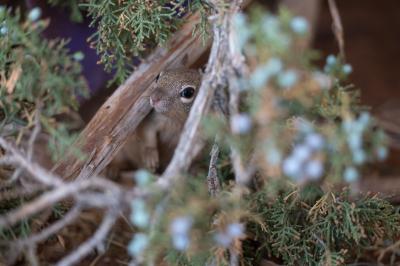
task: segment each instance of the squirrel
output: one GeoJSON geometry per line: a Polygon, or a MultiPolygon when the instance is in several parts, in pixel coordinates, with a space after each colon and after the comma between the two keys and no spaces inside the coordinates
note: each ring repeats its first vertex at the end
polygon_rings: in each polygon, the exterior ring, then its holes
{"type": "Polygon", "coordinates": [[[173,155],[185,122],[198,91],[201,81],[201,74],[198,70],[183,68],[162,72],[157,76],[150,89],[149,102],[152,107],[151,111],[142,121],[136,129],[133,135],[129,136],[126,143],[113,162],[121,166],[129,166],[134,169],[143,168],[155,173],[162,172],[167,166],[173,155]]]}

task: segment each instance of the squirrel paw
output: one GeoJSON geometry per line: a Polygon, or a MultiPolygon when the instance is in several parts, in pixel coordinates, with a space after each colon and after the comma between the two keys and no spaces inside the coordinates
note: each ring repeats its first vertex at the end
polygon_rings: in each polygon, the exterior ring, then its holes
{"type": "Polygon", "coordinates": [[[150,171],[154,173],[158,168],[159,166],[159,157],[158,152],[156,148],[146,148],[144,154],[143,153],[144,160],[144,164],[146,168],[150,171]]]}
{"type": "Polygon", "coordinates": [[[111,164],[105,168],[102,173],[102,175],[104,175],[111,179],[112,180],[117,181],[117,180],[120,176],[121,172],[121,168],[116,165],[111,164]]]}

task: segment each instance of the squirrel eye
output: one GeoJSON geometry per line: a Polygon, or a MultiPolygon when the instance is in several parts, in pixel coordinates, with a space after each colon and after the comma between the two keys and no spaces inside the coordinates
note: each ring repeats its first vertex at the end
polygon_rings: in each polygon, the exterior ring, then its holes
{"type": "Polygon", "coordinates": [[[182,89],[179,94],[182,102],[187,103],[191,102],[195,93],[195,89],[193,87],[189,86],[187,86],[182,89]]]}

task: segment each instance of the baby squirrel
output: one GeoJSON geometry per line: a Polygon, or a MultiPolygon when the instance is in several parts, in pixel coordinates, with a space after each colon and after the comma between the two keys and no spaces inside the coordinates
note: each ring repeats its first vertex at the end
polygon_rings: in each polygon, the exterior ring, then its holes
{"type": "Polygon", "coordinates": [[[172,157],[175,149],[178,143],[181,132],[197,93],[201,80],[201,74],[198,70],[183,68],[170,70],[160,73],[156,78],[150,89],[149,103],[154,108],[143,120],[139,125],[132,136],[129,137],[121,152],[117,156],[116,160],[123,160],[132,167],[136,168],[144,168],[153,172],[161,172],[165,169],[172,157]]]}

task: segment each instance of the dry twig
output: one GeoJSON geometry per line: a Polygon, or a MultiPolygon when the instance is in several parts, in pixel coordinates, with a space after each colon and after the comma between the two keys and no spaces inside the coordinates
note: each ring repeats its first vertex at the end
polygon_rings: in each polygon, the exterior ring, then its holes
{"type": "Polygon", "coordinates": [[[215,141],[210,154],[211,157],[209,167],[208,175],[207,177],[208,189],[211,196],[215,196],[219,193],[220,189],[220,183],[219,183],[217,167],[217,162],[219,154],[219,148],[217,142],[215,141]]]}
{"type": "Polygon", "coordinates": [[[241,1],[234,1],[228,10],[218,1],[211,1],[216,8],[213,18],[213,42],[211,51],[204,77],[197,96],[186,123],[178,145],[170,164],[158,182],[164,187],[169,187],[180,174],[187,169],[195,156],[197,151],[193,149],[197,142],[201,119],[209,110],[215,91],[227,85],[227,73],[226,69],[231,63],[228,56],[229,48],[229,24],[232,17],[239,9],[241,1]]]}
{"type": "Polygon", "coordinates": [[[55,234],[71,223],[74,222],[81,212],[82,208],[81,204],[77,204],[60,220],[59,220],[43,230],[37,234],[34,235],[24,239],[20,239],[16,241],[15,245],[17,246],[17,249],[21,249],[26,246],[30,246],[34,245],[39,242],[43,241],[47,239],[51,236],[55,234]]]}
{"type": "Polygon", "coordinates": [[[118,213],[112,209],[107,212],[107,213],[101,224],[98,229],[92,237],[84,243],[80,245],[77,249],[72,252],[68,256],[64,258],[55,265],[59,266],[67,266],[72,265],[79,261],[96,248],[101,251],[104,251],[103,245],[106,238],[108,234],[118,217],[118,213]]]}
{"type": "Polygon", "coordinates": [[[344,36],[344,32],[340,16],[335,0],[328,0],[330,12],[333,20],[333,24],[332,25],[334,34],[339,46],[340,55],[343,60],[345,60],[345,49],[344,36]]]}

